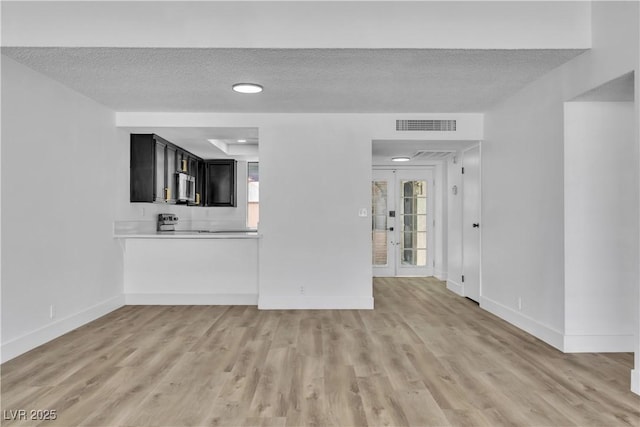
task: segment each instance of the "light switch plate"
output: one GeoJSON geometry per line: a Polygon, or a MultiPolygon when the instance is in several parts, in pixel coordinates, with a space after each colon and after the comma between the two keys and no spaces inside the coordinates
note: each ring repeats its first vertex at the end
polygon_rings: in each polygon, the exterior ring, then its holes
{"type": "Polygon", "coordinates": [[[360,208],[358,214],[361,217],[367,217],[367,208],[360,208]]]}

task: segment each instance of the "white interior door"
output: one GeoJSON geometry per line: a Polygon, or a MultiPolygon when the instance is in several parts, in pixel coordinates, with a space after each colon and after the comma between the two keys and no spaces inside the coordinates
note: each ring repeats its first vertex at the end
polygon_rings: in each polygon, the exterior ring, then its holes
{"type": "Polygon", "coordinates": [[[479,303],[481,291],[480,286],[480,189],[480,147],[476,146],[464,152],[463,161],[464,172],[463,177],[463,264],[464,295],[479,303]]]}
{"type": "Polygon", "coordinates": [[[434,245],[433,232],[433,172],[429,169],[414,170],[404,169],[394,170],[374,170],[372,188],[372,236],[373,258],[373,274],[377,277],[410,276],[432,276],[434,259],[433,254],[434,245]]]}

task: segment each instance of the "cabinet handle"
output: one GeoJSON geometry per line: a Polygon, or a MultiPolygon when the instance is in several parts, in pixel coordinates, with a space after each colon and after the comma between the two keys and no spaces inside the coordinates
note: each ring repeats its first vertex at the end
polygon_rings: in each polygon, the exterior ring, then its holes
{"type": "Polygon", "coordinates": [[[165,200],[168,201],[170,200],[171,192],[170,188],[165,188],[165,200]]]}
{"type": "Polygon", "coordinates": [[[187,172],[187,160],[184,160],[183,158],[182,163],[182,170],[183,172],[187,172]]]}
{"type": "Polygon", "coordinates": [[[198,205],[200,204],[200,193],[196,193],[195,196],[195,204],[198,205]]]}

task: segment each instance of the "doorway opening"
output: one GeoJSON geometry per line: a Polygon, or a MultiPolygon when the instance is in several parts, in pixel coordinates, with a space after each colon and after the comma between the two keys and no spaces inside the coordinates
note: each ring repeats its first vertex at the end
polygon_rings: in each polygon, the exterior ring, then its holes
{"type": "Polygon", "coordinates": [[[435,222],[433,212],[433,168],[416,168],[414,169],[374,169],[372,184],[372,257],[374,276],[379,277],[424,277],[433,275],[434,260],[433,251],[433,226],[435,222]]]}
{"type": "MultiPolygon", "coordinates": [[[[372,184],[371,188],[372,230],[372,269],[374,277],[409,276],[418,277],[433,276],[448,283],[451,278],[460,284],[463,271],[463,208],[462,201],[463,187],[461,169],[464,152],[479,145],[478,141],[454,140],[437,141],[413,140],[373,140],[372,145],[372,184]],[[410,160],[400,164],[392,161],[392,157],[405,157],[410,160]]],[[[477,252],[477,275],[479,275],[479,246],[477,252]]],[[[479,222],[479,213],[470,221],[479,222]]],[[[476,194],[479,201],[479,182],[476,194]]],[[[479,157],[476,162],[479,173],[479,157]]],[[[475,227],[474,232],[479,235],[479,230],[475,227]]]]}

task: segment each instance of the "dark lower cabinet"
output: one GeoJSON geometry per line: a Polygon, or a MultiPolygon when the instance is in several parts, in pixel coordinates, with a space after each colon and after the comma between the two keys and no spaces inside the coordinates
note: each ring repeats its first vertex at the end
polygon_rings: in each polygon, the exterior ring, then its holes
{"type": "Polygon", "coordinates": [[[219,206],[236,207],[236,161],[231,159],[219,160],[207,160],[204,162],[205,170],[205,206],[219,206]]]}

